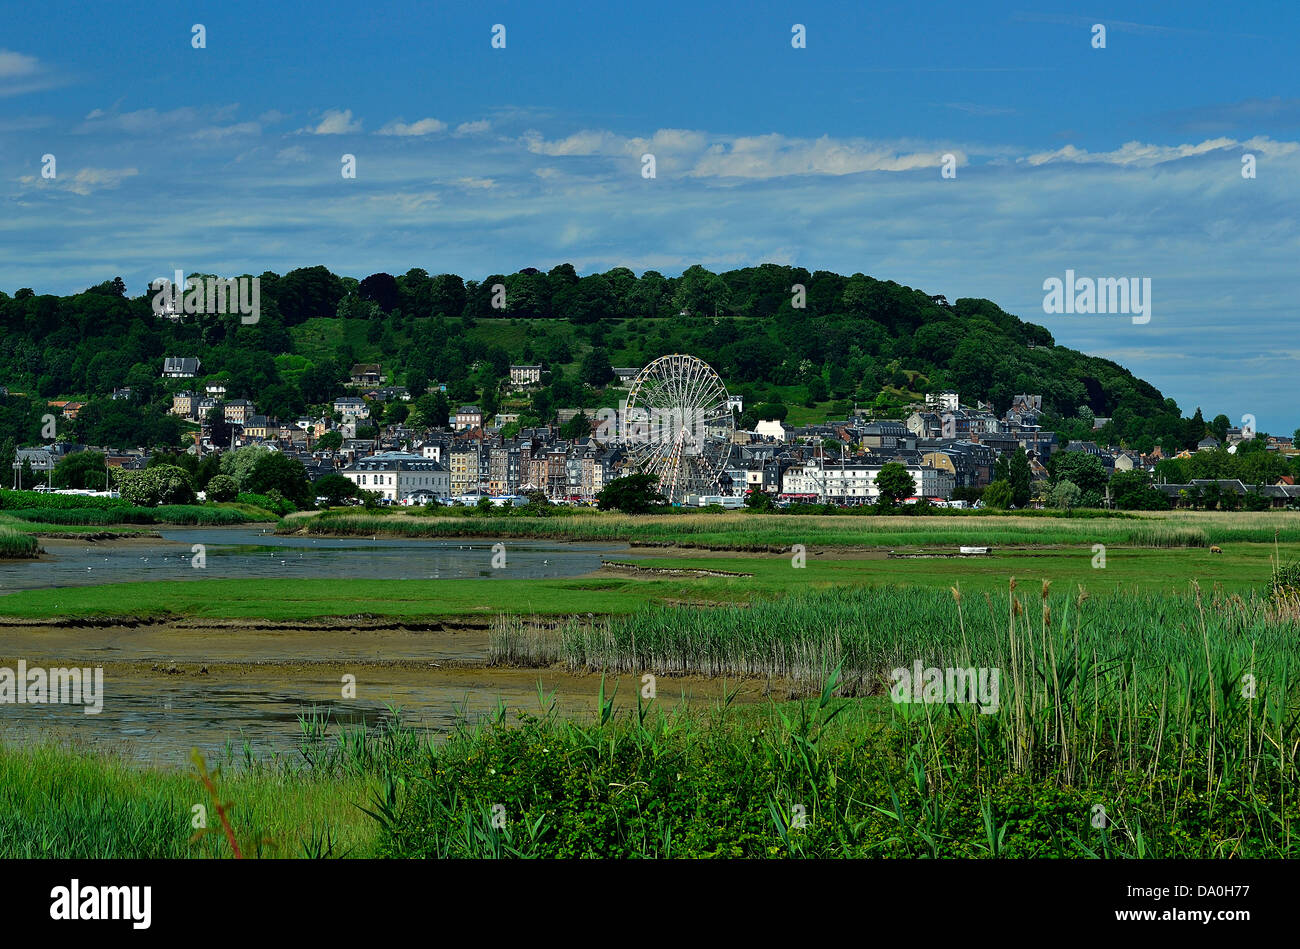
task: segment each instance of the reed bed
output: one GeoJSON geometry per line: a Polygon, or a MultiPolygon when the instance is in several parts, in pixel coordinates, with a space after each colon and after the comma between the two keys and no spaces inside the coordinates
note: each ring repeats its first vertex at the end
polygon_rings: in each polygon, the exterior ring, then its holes
{"type": "Polygon", "coordinates": [[[525,514],[420,516],[402,514],[372,515],[333,512],[285,524],[281,530],[323,535],[352,536],[382,535],[418,538],[484,536],[586,541],[631,542],[746,551],[785,550],[796,544],[830,547],[882,547],[973,544],[1005,547],[1107,544],[1152,547],[1205,547],[1215,543],[1300,541],[1300,514],[1288,512],[1224,514],[1200,513],[1136,516],[1061,518],[1035,516],[889,517],[754,514],[747,512],[629,516],[615,513],[586,513],[560,517],[538,517],[525,514]]]}
{"type": "Polygon", "coordinates": [[[489,648],[489,665],[522,668],[551,667],[564,659],[563,645],[556,634],[557,622],[536,617],[525,618],[515,614],[502,614],[494,617],[489,648]]]}
{"type": "Polygon", "coordinates": [[[35,537],[21,531],[5,526],[0,526],[0,558],[17,559],[35,557],[39,551],[39,545],[35,537]]]}
{"type": "MultiPolygon", "coordinates": [[[[746,605],[703,609],[658,605],[624,616],[568,617],[551,633],[545,620],[514,615],[498,617],[492,640],[503,664],[544,665],[559,661],[571,672],[630,672],[781,679],[815,691],[832,668],[841,668],[841,695],[867,695],[885,692],[891,671],[920,659],[927,666],[1007,666],[1011,658],[1006,630],[1007,607],[988,595],[963,600],[953,591],[892,587],[859,587],[822,591],[803,591],[746,605]]],[[[1093,657],[1097,663],[1136,663],[1140,669],[1160,669],[1197,660],[1203,651],[1202,622],[1218,656],[1249,657],[1300,658],[1300,625],[1277,614],[1275,601],[1266,597],[1215,596],[1202,603],[1195,596],[1108,594],[1096,597],[1077,592],[1048,593],[1041,605],[1047,616],[1061,618],[1053,636],[1066,638],[1069,653],[1093,657]]]]}
{"type": "MultiPolygon", "coordinates": [[[[573,622],[557,633],[565,663],[574,669],[793,677],[810,696],[791,711],[774,704],[762,721],[736,720],[734,709],[703,722],[669,714],[648,715],[640,699],[622,725],[603,689],[597,703],[600,726],[563,726],[542,719],[527,740],[480,733],[462,740],[475,756],[520,777],[513,805],[528,816],[510,842],[452,838],[436,819],[419,827],[443,832],[418,841],[402,818],[385,825],[392,853],[416,853],[430,841],[482,855],[489,842],[521,855],[627,854],[667,856],[698,851],[738,856],[957,856],[1296,857],[1300,715],[1296,680],[1300,625],[1294,609],[1272,597],[1204,596],[1194,585],[1187,596],[1105,597],[1054,594],[1046,584],[1021,589],[1011,580],[1005,595],[965,599],[958,593],[874,589],[797,597],[744,609],[656,609],[622,619],[573,622]],[[1001,675],[995,708],[984,710],[963,701],[846,701],[836,696],[885,690],[884,670],[918,661],[927,666],[995,667],[1001,675]],[[522,789],[543,782],[564,764],[593,774],[592,784],[575,783],[580,819],[522,789]],[[631,815],[598,774],[620,788],[644,785],[631,815]],[[811,818],[801,827],[789,818],[794,803],[811,818]],[[671,819],[676,806],[701,820],[671,819]],[[607,832],[598,840],[586,828],[598,822],[607,832]]],[[[439,773],[455,777],[460,821],[478,826],[472,800],[478,781],[456,762],[439,760],[439,773]]],[[[452,789],[440,783],[420,795],[421,807],[452,789]]],[[[506,633],[517,648],[526,643],[517,626],[506,633]]]]}

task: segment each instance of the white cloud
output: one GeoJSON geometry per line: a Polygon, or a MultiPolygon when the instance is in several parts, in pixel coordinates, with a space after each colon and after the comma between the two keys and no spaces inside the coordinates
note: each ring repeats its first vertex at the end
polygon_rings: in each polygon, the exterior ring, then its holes
{"type": "Polygon", "coordinates": [[[940,165],[944,151],[952,151],[963,165],[967,161],[966,151],[944,147],[909,152],[903,144],[834,139],[827,135],[815,140],[789,138],[777,133],[758,136],[721,138],[696,130],[660,129],[648,137],[623,137],[607,131],[583,130],[557,140],[546,140],[536,131],[525,132],[522,139],[531,153],[553,157],[602,156],[617,157],[654,154],[660,168],[675,169],[684,177],[762,179],[799,175],[843,175],[871,171],[903,171],[940,165]]]}
{"type": "Polygon", "coordinates": [[[456,135],[460,136],[478,134],[486,131],[491,127],[491,123],[487,120],[476,120],[478,121],[465,122],[458,125],[455,131],[456,135]]]}
{"type": "Polygon", "coordinates": [[[490,189],[494,187],[496,183],[493,179],[476,177],[462,177],[457,179],[457,183],[466,188],[481,189],[490,189]]]}
{"type": "Polygon", "coordinates": [[[0,97],[6,97],[53,88],[64,83],[51,70],[43,66],[36,57],[26,54],[0,48],[0,97]]]}
{"type": "Polygon", "coordinates": [[[427,118],[408,124],[404,123],[399,120],[390,122],[380,129],[377,134],[396,136],[421,136],[441,132],[447,128],[447,124],[435,118],[427,118]]]}
{"type": "Polygon", "coordinates": [[[276,158],[281,161],[304,162],[311,160],[309,154],[302,146],[295,145],[282,149],[277,153],[276,158]]]}
{"type": "Polygon", "coordinates": [[[21,176],[18,181],[26,185],[58,189],[82,195],[88,195],[94,191],[117,188],[124,179],[140,174],[137,168],[109,169],[88,167],[80,169],[74,174],[70,176],[61,175],[53,179],[46,179],[34,176],[21,176]]]}
{"type": "Polygon", "coordinates": [[[0,79],[8,79],[32,76],[39,72],[39,62],[36,57],[8,50],[0,49],[0,79]]]}
{"type": "MultiPolygon", "coordinates": [[[[774,133],[766,135],[733,139],[730,143],[713,145],[688,174],[694,177],[774,178],[795,175],[844,175],[872,171],[902,171],[939,166],[944,152],[938,150],[915,153],[901,153],[892,148],[860,141],[838,141],[825,136],[815,140],[790,139],[774,133]]],[[[959,163],[964,163],[964,152],[956,154],[959,163]]]]}
{"type": "Polygon", "coordinates": [[[553,141],[546,141],[539,132],[531,130],[524,133],[523,138],[530,152],[551,156],[578,156],[621,153],[624,149],[619,146],[620,139],[612,133],[603,131],[586,130],[575,133],[565,138],[553,141]]]}
{"type": "Polygon", "coordinates": [[[360,120],[354,122],[351,110],[340,110],[332,109],[326,111],[320,122],[314,126],[308,126],[298,131],[302,133],[318,135],[327,135],[357,133],[361,130],[362,124],[360,120]]]}
{"type": "Polygon", "coordinates": [[[1131,141],[1112,151],[1092,153],[1071,145],[1049,152],[1041,152],[1028,155],[1018,160],[1033,166],[1038,166],[1055,162],[1083,163],[1146,167],[1183,158],[1198,156],[1209,152],[1238,146],[1242,143],[1228,138],[1217,138],[1197,144],[1186,144],[1171,146],[1163,146],[1131,141]]]}

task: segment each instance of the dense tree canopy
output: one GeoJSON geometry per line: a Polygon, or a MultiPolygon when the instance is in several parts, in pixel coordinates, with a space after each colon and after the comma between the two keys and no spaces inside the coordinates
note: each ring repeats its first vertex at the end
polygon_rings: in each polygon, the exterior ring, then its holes
{"type": "Polygon", "coordinates": [[[414,399],[412,420],[434,425],[443,420],[443,406],[472,402],[489,412],[503,405],[511,362],[541,363],[547,373],[542,387],[516,399],[521,415],[547,421],[557,407],[594,409],[614,402],[602,392],[612,366],[640,366],[667,352],[691,352],[713,365],[746,404],[833,406],[858,402],[888,413],[930,389],[957,388],[964,402],[989,401],[1002,412],[1019,392],[1044,396],[1043,426],[1066,440],[1085,439],[1147,451],[1159,443],[1167,456],[1227,427],[1222,413],[1207,424],[1199,408],[1186,420],[1174,402],[1115,363],[1056,345],[1047,329],[1016,318],[988,300],[937,296],[859,273],[844,275],[771,264],[716,273],[697,264],[676,277],[621,268],[583,275],[565,263],[544,272],[533,267],[474,280],[414,267],[400,276],[341,277],[320,266],[260,275],[260,317],[246,325],[236,315],[169,318],[153,313],[147,288],[137,296],[114,278],[71,296],[0,291],[0,381],[12,394],[0,400],[0,441],[36,442],[47,399],[86,401],[76,420],[60,420],[59,434],[88,444],[148,447],[180,445],[184,425],[168,413],[173,392],[217,379],[227,386],[227,398],[251,398],[262,412],[282,416],[331,410],[355,362],[378,362],[390,384],[405,381],[414,399]],[[164,356],[197,356],[203,364],[196,380],[160,378],[164,356]],[[130,398],[110,399],[114,390],[130,386],[130,398]],[[447,389],[427,403],[433,382],[447,389]],[[1094,432],[1094,417],[1111,420],[1094,432]]]}

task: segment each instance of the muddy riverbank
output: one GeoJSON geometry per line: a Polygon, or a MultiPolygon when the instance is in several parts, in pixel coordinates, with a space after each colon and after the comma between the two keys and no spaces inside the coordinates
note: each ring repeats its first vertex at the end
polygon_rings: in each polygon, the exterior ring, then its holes
{"type": "MultiPolygon", "coordinates": [[[[567,717],[594,714],[600,675],[571,675],[562,669],[489,667],[490,628],[487,621],[431,623],[415,629],[386,622],[293,624],[169,622],[135,624],[10,623],[0,627],[0,667],[15,668],[20,659],[30,668],[98,667],[103,669],[103,711],[89,716],[81,705],[0,705],[0,741],[25,743],[51,740],[121,754],[152,766],[185,766],[192,746],[220,757],[228,743],[257,757],[296,754],[301,735],[300,715],[327,714],[336,725],[377,725],[399,709],[404,722],[439,733],[449,730],[460,720],[493,712],[504,702],[512,721],[517,712],[540,712],[538,689],[567,717]]],[[[658,700],[667,705],[712,703],[722,698],[725,682],[697,677],[664,677],[657,678],[658,700]]],[[[620,707],[633,704],[642,686],[639,676],[623,675],[607,679],[606,695],[616,691],[620,707]]],[[[763,700],[765,682],[744,683],[737,701],[763,700]]]]}

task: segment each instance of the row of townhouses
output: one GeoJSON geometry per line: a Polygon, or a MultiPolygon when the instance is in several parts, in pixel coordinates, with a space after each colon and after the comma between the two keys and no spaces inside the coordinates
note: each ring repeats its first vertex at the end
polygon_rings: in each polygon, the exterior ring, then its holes
{"type": "MultiPolygon", "coordinates": [[[[558,427],[540,426],[504,438],[501,427],[518,417],[501,413],[489,421],[475,404],[454,408],[444,429],[372,424],[377,437],[357,438],[358,423],[370,419],[373,404],[411,398],[401,386],[385,386],[377,365],[357,364],[347,385],[360,394],[340,397],[331,403],[335,415],[279,420],[259,414],[249,399],[225,400],[225,385],[209,383],[201,394],[180,391],[173,396],[173,413],[201,422],[191,452],[202,453],[260,444],[301,460],[312,480],[336,473],[394,503],[471,495],[520,495],[539,490],[552,499],[591,499],[626,470],[627,454],[618,443],[603,444],[594,437],[560,438],[558,427]],[[214,445],[207,413],[220,404],[230,439],[214,445]],[[321,450],[319,440],[328,432],[339,432],[340,446],[321,450]]],[[[1042,396],[1016,395],[1009,410],[998,416],[989,405],[963,406],[956,391],[931,394],[899,420],[861,417],[791,428],[778,421],[760,421],[753,431],[734,431],[728,461],[719,478],[718,494],[735,497],[756,490],[784,497],[850,504],[875,502],[879,493],[875,481],[885,463],[901,463],[914,480],[917,496],[948,500],[958,488],[982,488],[993,482],[997,458],[1024,448],[1035,480],[1047,478],[1047,462],[1054,451],[1076,451],[1096,455],[1107,472],[1152,469],[1163,456],[1158,448],[1148,456],[1083,440],[1060,445],[1055,434],[1041,428],[1042,396]]],[[[37,474],[50,472],[68,445],[20,449],[16,464],[26,461],[37,474]]],[[[527,388],[540,384],[541,366],[511,366],[511,386],[527,388]]],[[[109,466],[144,467],[146,453],[108,450],[109,466]]],[[[197,374],[198,360],[166,360],[170,374],[197,374]]],[[[1269,486],[1275,504],[1300,499],[1300,488],[1269,486]]],[[[1200,491],[1173,485],[1162,488],[1177,503],[1200,491]]],[[[556,420],[566,423],[582,409],[559,409],[556,420]]],[[[616,370],[623,385],[635,378],[636,370],[616,370]]],[[[1247,435],[1230,428],[1226,440],[1233,445],[1247,435]]],[[[1207,437],[1196,450],[1215,449],[1220,443],[1207,437]]],[[[1291,451],[1289,440],[1270,447],[1291,451]]],[[[62,411],[76,411],[77,403],[65,403],[62,411]]],[[[1225,494],[1238,490],[1225,483],[1225,494]]],[[[1096,419],[1096,430],[1108,420],[1096,419]]]]}

